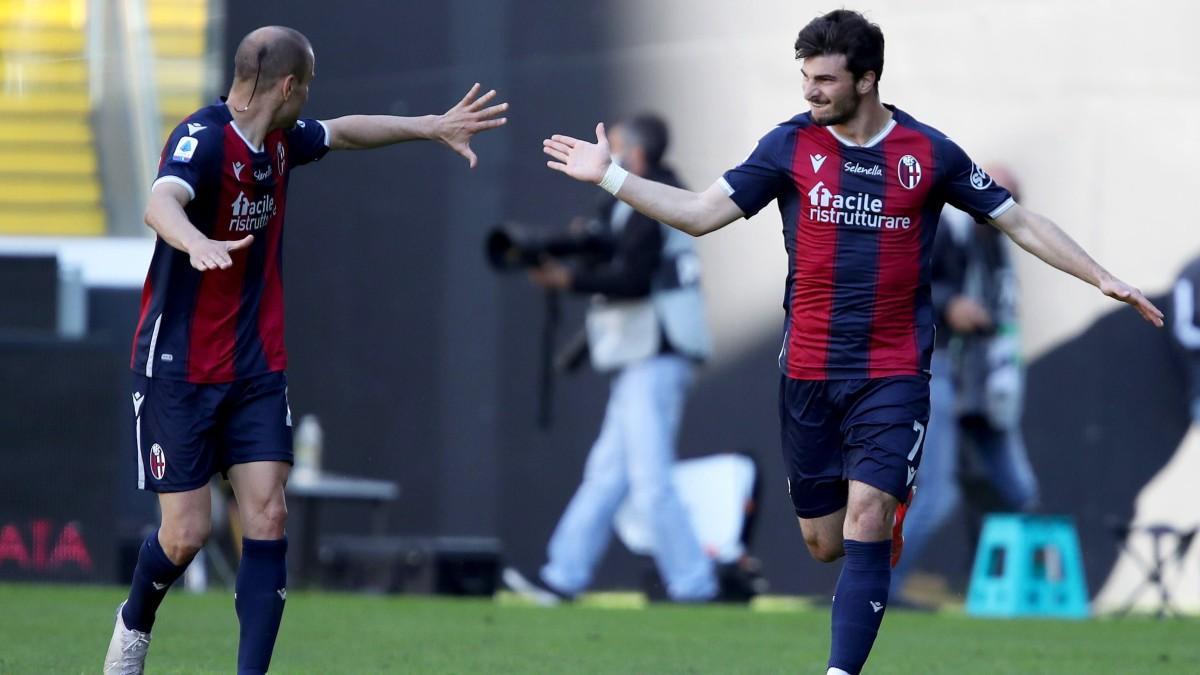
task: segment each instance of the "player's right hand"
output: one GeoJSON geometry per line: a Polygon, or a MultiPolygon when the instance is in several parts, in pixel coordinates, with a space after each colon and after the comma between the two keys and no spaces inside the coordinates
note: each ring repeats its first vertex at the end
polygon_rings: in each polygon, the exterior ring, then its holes
{"type": "Polygon", "coordinates": [[[554,160],[546,163],[548,167],[581,181],[599,184],[612,161],[609,144],[603,123],[599,123],[596,128],[597,143],[592,143],[557,134],[543,141],[543,152],[554,160]]]}
{"type": "Polygon", "coordinates": [[[202,238],[188,246],[191,266],[200,271],[207,271],[217,269],[229,269],[233,263],[230,252],[246,248],[251,245],[254,239],[253,235],[248,235],[240,240],[227,241],[202,238]]]}

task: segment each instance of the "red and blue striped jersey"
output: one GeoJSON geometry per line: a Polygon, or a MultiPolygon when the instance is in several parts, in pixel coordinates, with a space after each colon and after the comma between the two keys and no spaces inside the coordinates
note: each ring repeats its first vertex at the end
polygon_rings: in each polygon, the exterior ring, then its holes
{"type": "Polygon", "coordinates": [[[928,372],[934,341],[934,318],[930,290],[932,244],[943,205],[948,202],[982,221],[998,217],[1015,203],[1008,191],[998,185],[950,139],[890,105],[893,117],[878,135],[862,146],[838,137],[832,128],[815,124],[809,113],[798,115],[766,134],[746,161],[723,175],[723,187],[748,218],[776,199],[779,203],[789,266],[785,294],[786,323],[779,368],[789,377],[803,381],[876,378],[928,372]]]}
{"type": "Polygon", "coordinates": [[[199,272],[190,265],[189,256],[158,238],[144,286],[140,316],[133,342],[131,368],[148,376],[199,383],[227,382],[285,369],[282,239],[289,174],[292,168],[320,159],[329,149],[328,130],[317,120],[301,120],[291,129],[268,132],[261,147],[255,148],[244,138],[223,101],[196,111],[174,129],[164,147],[155,184],[171,181],[184,187],[192,198],[184,209],[189,220],[206,237],[216,240],[237,240],[253,233],[253,245],[231,253],[233,264],[230,269],[199,272]]]}

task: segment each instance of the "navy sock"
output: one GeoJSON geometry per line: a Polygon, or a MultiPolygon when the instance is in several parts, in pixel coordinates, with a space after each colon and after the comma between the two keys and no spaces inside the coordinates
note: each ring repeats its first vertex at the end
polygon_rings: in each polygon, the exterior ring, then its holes
{"type": "Polygon", "coordinates": [[[186,565],[178,566],[171,562],[163,550],[158,539],[158,530],[154,530],[144,541],[140,549],[128,598],[122,610],[122,617],[127,628],[149,633],[153,626],[157,610],[170,587],[184,572],[186,565]]]}
{"type": "Polygon", "coordinates": [[[243,538],[243,551],[236,582],[235,606],[240,625],[240,636],[237,671],[239,675],[260,675],[267,672],[285,605],[287,574],[286,563],[287,537],[278,540],[259,540],[243,538]]]}
{"type": "Polygon", "coordinates": [[[888,599],[891,572],[890,563],[891,541],[867,542],[844,540],[845,557],[843,568],[837,583],[832,611],[832,641],[829,665],[853,674],[859,673],[866,661],[878,632],[888,599]]]}

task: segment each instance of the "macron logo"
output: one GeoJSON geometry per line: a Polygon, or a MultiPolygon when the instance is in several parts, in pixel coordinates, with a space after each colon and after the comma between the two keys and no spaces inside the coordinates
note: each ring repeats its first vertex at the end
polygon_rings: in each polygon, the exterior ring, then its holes
{"type": "Polygon", "coordinates": [[[200,124],[192,123],[187,124],[188,131],[188,135],[192,136],[196,135],[199,131],[206,129],[206,126],[200,124]]]}
{"type": "Polygon", "coordinates": [[[276,591],[279,596],[281,600],[286,601],[287,597],[287,591],[285,587],[276,591]]]}
{"type": "Polygon", "coordinates": [[[236,161],[232,163],[232,168],[235,174],[235,177],[240,180],[240,171],[244,168],[244,164],[236,161]]]}
{"type": "Polygon", "coordinates": [[[871,606],[875,613],[881,612],[884,607],[883,603],[878,602],[874,601],[869,601],[870,606],[871,606]]]}
{"type": "Polygon", "coordinates": [[[815,155],[810,155],[810,159],[814,173],[818,172],[825,161],[827,159],[827,155],[813,154],[815,155]]]}
{"type": "Polygon", "coordinates": [[[830,190],[824,186],[823,181],[820,181],[809,191],[808,196],[810,204],[815,207],[820,207],[824,208],[829,207],[832,199],[832,194],[830,190]]]}
{"type": "Polygon", "coordinates": [[[916,473],[916,469],[910,465],[911,466],[907,466],[908,474],[906,485],[911,485],[915,477],[916,473]]]}

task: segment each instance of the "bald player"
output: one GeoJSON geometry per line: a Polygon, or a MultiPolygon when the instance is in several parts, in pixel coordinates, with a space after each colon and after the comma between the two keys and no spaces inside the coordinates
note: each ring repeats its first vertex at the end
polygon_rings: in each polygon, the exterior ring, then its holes
{"type": "Polygon", "coordinates": [[[474,85],[463,99],[442,115],[411,117],[354,115],[323,121],[300,118],[315,74],[315,56],[308,38],[293,29],[273,26],[257,29],[244,38],[236,51],[234,81],[227,97],[188,116],[171,134],[163,150],[144,221],[159,235],[145,283],[131,359],[135,380],[132,397],[138,459],[137,488],[158,493],[162,524],[141,546],[128,599],[119,607],[103,673],[142,674],[157,607],[210,535],[210,478],[220,472],[232,485],[245,534],[234,602],[240,625],[237,673],[267,673],[286,598],[285,486],[292,461],[292,433],[287,391],[282,284],[282,236],[288,181],[293,168],[321,159],[329,150],[374,148],[414,140],[437,140],[477,165],[469,143],[476,133],[505,124],[506,103],[489,105],[497,94],[474,85]]]}

